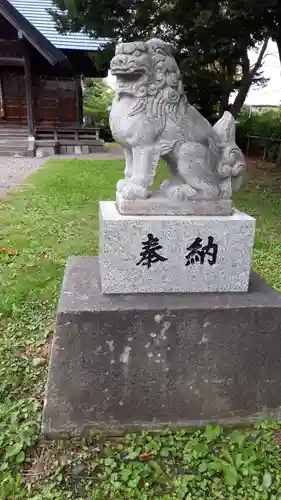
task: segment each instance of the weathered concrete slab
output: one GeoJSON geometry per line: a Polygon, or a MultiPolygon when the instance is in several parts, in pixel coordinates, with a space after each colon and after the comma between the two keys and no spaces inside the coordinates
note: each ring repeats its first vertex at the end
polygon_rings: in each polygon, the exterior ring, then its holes
{"type": "Polygon", "coordinates": [[[280,363],[281,343],[280,331],[281,321],[281,296],[256,274],[251,275],[249,293],[201,294],[102,295],[100,288],[98,259],[91,257],[76,257],[69,260],[64,279],[58,311],[56,330],[52,349],[43,418],[42,430],[45,437],[58,438],[70,435],[81,435],[92,429],[101,429],[114,433],[133,428],[145,428],[156,429],[169,424],[174,426],[199,425],[209,422],[232,423],[245,423],[260,417],[268,417],[271,410],[280,419],[281,397],[280,393],[281,377],[280,363]]]}
{"type": "Polygon", "coordinates": [[[102,292],[107,294],[120,293],[152,293],[191,292],[246,292],[248,287],[255,228],[255,220],[246,214],[236,211],[230,216],[151,216],[121,215],[118,211],[114,202],[100,202],[100,259],[102,292]]]}

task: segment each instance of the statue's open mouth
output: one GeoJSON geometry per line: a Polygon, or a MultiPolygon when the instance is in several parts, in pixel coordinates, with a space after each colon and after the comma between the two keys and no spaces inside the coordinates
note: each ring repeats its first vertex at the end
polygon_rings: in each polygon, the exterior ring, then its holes
{"type": "Polygon", "coordinates": [[[139,79],[142,75],[143,73],[141,70],[137,69],[135,70],[122,68],[120,67],[112,67],[111,70],[112,75],[113,75],[120,79],[124,81],[131,81],[139,79]]]}

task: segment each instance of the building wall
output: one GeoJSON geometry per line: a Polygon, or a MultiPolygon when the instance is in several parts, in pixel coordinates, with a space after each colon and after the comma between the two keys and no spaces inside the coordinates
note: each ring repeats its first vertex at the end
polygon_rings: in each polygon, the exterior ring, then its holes
{"type": "MultiPolygon", "coordinates": [[[[73,124],[77,122],[77,91],[75,78],[42,76],[32,75],[32,82],[33,114],[35,125],[73,124]]],[[[25,80],[23,68],[12,70],[11,68],[1,72],[2,99],[3,112],[1,122],[17,123],[23,125],[27,125],[27,114],[25,80]]]]}
{"type": "Polygon", "coordinates": [[[27,108],[26,104],[25,81],[23,70],[22,68],[15,71],[1,71],[2,106],[1,121],[8,122],[15,122],[22,125],[27,123],[27,108]]]}
{"type": "Polygon", "coordinates": [[[75,79],[71,78],[55,78],[40,76],[35,78],[35,88],[36,88],[34,104],[34,120],[36,124],[61,123],[71,124],[77,122],[77,93],[75,79]]]}

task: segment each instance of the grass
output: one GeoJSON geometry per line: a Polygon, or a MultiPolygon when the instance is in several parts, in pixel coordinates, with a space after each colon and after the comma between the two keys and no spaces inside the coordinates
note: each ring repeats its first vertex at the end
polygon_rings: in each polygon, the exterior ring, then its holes
{"type": "MultiPolygon", "coordinates": [[[[226,431],[217,426],[196,431],[182,430],[166,430],[161,433],[130,434],[121,439],[107,440],[105,436],[91,436],[87,440],[47,443],[40,439],[40,424],[44,385],[55,311],[67,255],[92,255],[98,253],[98,203],[100,199],[113,199],[116,181],[122,176],[123,161],[111,161],[51,160],[36,174],[30,177],[27,184],[0,204],[0,457],[0,498],[44,500],[51,499],[131,500],[164,499],[216,499],[233,500],[276,499],[281,492],[280,453],[271,433],[278,432],[279,423],[262,422],[251,429],[226,431]]],[[[280,177],[270,165],[251,164],[248,184],[236,197],[236,206],[256,217],[258,222],[253,260],[253,267],[281,292],[280,245],[281,217],[280,177]]],[[[167,175],[163,166],[158,173],[156,184],[167,175]]]]}

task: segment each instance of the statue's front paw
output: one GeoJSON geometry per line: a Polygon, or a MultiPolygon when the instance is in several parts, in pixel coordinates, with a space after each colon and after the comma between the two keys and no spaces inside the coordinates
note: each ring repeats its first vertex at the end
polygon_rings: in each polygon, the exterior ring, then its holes
{"type": "Polygon", "coordinates": [[[122,190],[122,194],[123,198],[128,200],[141,199],[146,199],[148,196],[148,190],[145,188],[131,182],[127,182],[125,186],[124,186],[122,190]]]}
{"type": "Polygon", "coordinates": [[[117,192],[121,193],[125,187],[130,181],[129,181],[125,179],[122,179],[117,182],[116,187],[117,192]]]}

